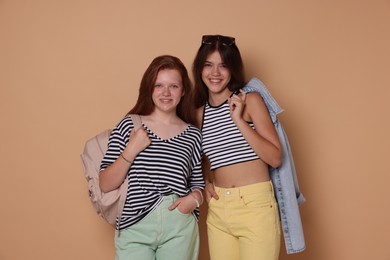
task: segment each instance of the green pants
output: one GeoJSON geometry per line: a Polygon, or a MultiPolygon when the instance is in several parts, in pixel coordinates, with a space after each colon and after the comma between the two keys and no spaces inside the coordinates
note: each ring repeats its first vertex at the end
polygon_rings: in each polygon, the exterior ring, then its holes
{"type": "Polygon", "coordinates": [[[176,209],[169,212],[168,207],[179,197],[176,195],[165,196],[162,203],[150,214],[138,223],[130,227],[120,231],[116,231],[115,245],[116,247],[116,260],[170,260],[174,259],[187,260],[197,260],[199,249],[199,237],[198,224],[195,218],[192,214],[183,214],[176,209]]]}

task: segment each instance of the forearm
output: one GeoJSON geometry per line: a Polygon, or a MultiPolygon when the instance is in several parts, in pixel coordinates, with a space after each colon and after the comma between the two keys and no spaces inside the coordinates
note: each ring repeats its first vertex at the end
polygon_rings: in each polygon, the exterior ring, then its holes
{"type": "Polygon", "coordinates": [[[116,160],[116,161],[109,166],[101,172],[100,171],[99,178],[99,185],[102,192],[108,192],[116,189],[122,184],[126,177],[129,169],[131,167],[132,161],[133,159],[128,158],[121,154],[116,160]]]}
{"type": "Polygon", "coordinates": [[[204,194],[204,198],[208,203],[212,197],[213,198],[218,199],[218,195],[216,193],[214,189],[214,175],[213,171],[211,171],[210,167],[210,163],[207,157],[205,156],[204,155],[202,166],[202,170],[204,178],[205,184],[204,194]]]}

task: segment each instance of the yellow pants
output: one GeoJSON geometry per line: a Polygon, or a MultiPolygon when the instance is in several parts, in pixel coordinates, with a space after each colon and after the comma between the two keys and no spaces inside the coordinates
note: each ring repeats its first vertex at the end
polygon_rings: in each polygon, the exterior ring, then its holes
{"type": "Polygon", "coordinates": [[[278,207],[275,200],[272,182],[268,181],[245,186],[237,188],[224,188],[214,187],[219,196],[219,200],[211,199],[209,203],[207,221],[208,239],[211,260],[277,260],[279,256],[281,234],[278,207]]]}

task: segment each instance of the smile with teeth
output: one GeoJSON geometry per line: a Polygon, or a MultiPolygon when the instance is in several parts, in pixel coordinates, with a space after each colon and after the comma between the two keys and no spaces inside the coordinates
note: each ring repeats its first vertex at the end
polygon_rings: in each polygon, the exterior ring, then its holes
{"type": "Polygon", "coordinates": [[[222,79],[209,79],[210,82],[214,84],[217,84],[222,82],[222,79]]]}
{"type": "Polygon", "coordinates": [[[172,101],[172,99],[161,99],[159,100],[163,103],[168,103],[172,101]]]}

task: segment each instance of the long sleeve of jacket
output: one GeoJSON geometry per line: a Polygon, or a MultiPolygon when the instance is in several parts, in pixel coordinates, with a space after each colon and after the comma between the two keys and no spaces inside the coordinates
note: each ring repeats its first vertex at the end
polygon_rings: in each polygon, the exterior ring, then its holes
{"type": "Polygon", "coordinates": [[[278,119],[277,115],[283,111],[283,110],[272,96],[264,84],[258,78],[252,78],[243,89],[246,92],[255,92],[261,95],[269,112],[271,118],[279,137],[282,147],[282,165],[277,168],[270,167],[270,176],[275,190],[275,194],[278,204],[284,239],[287,253],[290,254],[297,253],[305,250],[305,243],[303,229],[299,209],[299,205],[305,202],[305,199],[299,188],[297,176],[291,150],[287,136],[281,123],[278,119]]]}

